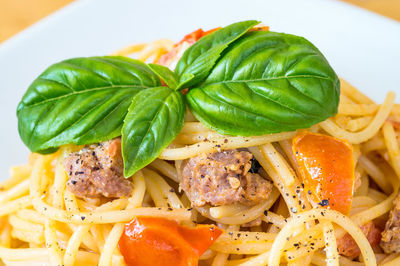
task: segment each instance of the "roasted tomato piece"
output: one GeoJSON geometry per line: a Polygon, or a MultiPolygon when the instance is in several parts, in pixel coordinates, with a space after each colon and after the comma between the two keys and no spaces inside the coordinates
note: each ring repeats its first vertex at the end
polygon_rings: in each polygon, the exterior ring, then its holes
{"type": "Polygon", "coordinates": [[[193,32],[188,34],[179,42],[175,44],[174,45],[172,49],[167,53],[162,55],[157,62],[157,63],[161,65],[168,66],[171,62],[172,61],[178,59],[177,56],[183,54],[182,50],[186,50],[186,49],[197,41],[202,37],[207,35],[219,29],[220,29],[220,27],[205,32],[201,29],[199,29],[193,32]]]}
{"type": "Polygon", "coordinates": [[[170,266],[198,265],[198,259],[214,242],[223,231],[217,227],[212,225],[199,225],[193,228],[181,226],[178,222],[162,218],[146,217],[137,217],[125,226],[125,230],[119,241],[119,248],[128,266],[155,266],[159,265],[170,266]]]}
{"type": "Polygon", "coordinates": [[[293,140],[293,149],[305,187],[312,200],[322,206],[339,211],[347,215],[350,211],[352,201],[354,184],[355,179],[354,172],[353,150],[351,145],[347,141],[338,139],[330,136],[308,132],[304,132],[297,135],[293,140]]]}

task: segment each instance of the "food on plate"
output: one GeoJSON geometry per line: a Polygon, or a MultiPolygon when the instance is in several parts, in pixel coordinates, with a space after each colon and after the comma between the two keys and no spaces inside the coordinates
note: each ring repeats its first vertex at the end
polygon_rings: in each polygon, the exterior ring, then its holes
{"type": "Polygon", "coordinates": [[[378,104],[345,81],[340,80],[321,52],[306,38],[272,31],[252,19],[205,31],[201,29],[187,35],[178,43],[166,40],[130,46],[112,55],[69,59],[53,64],[33,81],[17,106],[18,128],[21,139],[32,152],[27,164],[11,167],[10,178],[0,183],[0,259],[7,265],[252,265],[362,265],[396,265],[400,263],[399,211],[400,145],[400,106],[394,103],[395,95],[389,91],[383,104],[378,104]]]}

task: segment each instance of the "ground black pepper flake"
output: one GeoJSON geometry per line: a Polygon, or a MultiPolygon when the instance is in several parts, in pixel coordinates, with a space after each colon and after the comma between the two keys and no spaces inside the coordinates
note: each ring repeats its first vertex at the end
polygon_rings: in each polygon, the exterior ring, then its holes
{"type": "Polygon", "coordinates": [[[81,219],[82,221],[85,220],[86,217],[85,216],[81,216],[81,219]]]}
{"type": "Polygon", "coordinates": [[[320,203],[317,203],[321,206],[328,206],[329,205],[329,201],[327,199],[323,199],[320,203]]]}
{"type": "Polygon", "coordinates": [[[77,182],[76,180],[71,180],[71,182],[74,186],[77,182]]]}
{"type": "Polygon", "coordinates": [[[253,157],[253,159],[252,157],[250,161],[251,163],[251,169],[250,167],[249,172],[254,174],[259,172],[259,171],[261,167],[260,163],[253,157]]]}
{"type": "Polygon", "coordinates": [[[268,211],[266,209],[264,212],[265,217],[266,216],[268,216],[268,211]]]}

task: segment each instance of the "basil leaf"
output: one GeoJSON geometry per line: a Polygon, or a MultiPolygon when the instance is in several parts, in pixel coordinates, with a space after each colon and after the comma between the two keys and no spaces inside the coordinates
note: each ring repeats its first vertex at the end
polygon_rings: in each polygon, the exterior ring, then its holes
{"type": "Polygon", "coordinates": [[[304,38],[287,34],[271,32],[249,32],[230,46],[225,52],[202,85],[189,91],[187,95],[187,102],[195,116],[209,127],[223,134],[249,136],[295,130],[301,128],[306,128],[336,114],[339,101],[340,88],[339,79],[327,61],[317,48],[304,38]]]}
{"type": "Polygon", "coordinates": [[[180,77],[180,83],[177,88],[180,89],[195,85],[200,82],[205,78],[228,45],[243,35],[251,28],[259,23],[259,21],[251,20],[232,24],[203,37],[186,50],[181,59],[179,60],[175,69],[175,73],[180,77]]]}
{"type": "Polygon", "coordinates": [[[156,64],[148,64],[148,65],[153,72],[161,79],[163,80],[168,87],[174,89],[177,87],[178,83],[178,79],[175,73],[173,72],[168,68],[164,66],[156,64]]]}
{"type": "Polygon", "coordinates": [[[129,177],[159,156],[163,149],[169,145],[171,141],[175,138],[182,128],[184,123],[185,109],[184,99],[182,94],[167,87],[156,87],[139,92],[133,99],[128,112],[125,118],[122,130],[122,151],[124,163],[124,173],[125,177],[129,177]]]}
{"type": "Polygon", "coordinates": [[[46,153],[53,151],[61,145],[70,143],[81,144],[86,144],[104,141],[120,135],[123,121],[134,95],[143,89],[160,85],[160,80],[145,64],[139,61],[123,57],[90,57],[88,58],[77,58],[66,60],[51,66],[46,70],[32,83],[23,97],[17,108],[18,128],[21,138],[31,151],[46,153]]]}

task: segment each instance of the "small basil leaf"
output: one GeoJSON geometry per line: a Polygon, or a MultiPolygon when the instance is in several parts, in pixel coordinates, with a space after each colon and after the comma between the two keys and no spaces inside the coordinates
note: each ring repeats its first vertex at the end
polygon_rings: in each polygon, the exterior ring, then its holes
{"type": "Polygon", "coordinates": [[[177,87],[178,81],[177,82],[178,79],[175,73],[173,72],[168,68],[164,66],[156,64],[148,64],[148,65],[153,72],[161,79],[166,83],[169,88],[175,89],[177,87]]]}
{"type": "Polygon", "coordinates": [[[46,70],[32,83],[23,97],[17,108],[18,128],[21,138],[31,151],[45,153],[67,143],[86,144],[104,141],[120,135],[123,121],[134,95],[145,88],[160,86],[160,80],[145,64],[139,61],[123,57],[90,57],[88,58],[77,58],[66,60],[51,66],[46,70]]]}
{"type": "Polygon", "coordinates": [[[224,53],[207,78],[198,88],[191,89],[187,95],[187,101],[194,115],[201,121],[210,127],[223,134],[249,136],[287,131],[308,127],[336,114],[339,100],[340,88],[339,79],[327,61],[317,48],[305,39],[297,36],[272,32],[249,32],[230,46],[224,53]]]}
{"type": "Polygon", "coordinates": [[[190,83],[195,77],[193,74],[189,73],[185,73],[185,74],[181,76],[180,81],[181,82],[177,85],[176,90],[179,90],[184,88],[188,88],[190,83]]]}
{"type": "Polygon", "coordinates": [[[223,51],[227,48],[229,44],[236,40],[260,22],[253,20],[249,21],[245,21],[232,24],[203,37],[185,51],[181,59],[179,60],[175,69],[175,73],[181,78],[179,87],[177,88],[182,89],[186,87],[192,86],[202,81],[208,74],[220,56],[223,51]],[[189,81],[183,78],[188,73],[193,74],[194,78],[189,81]]]}
{"type": "Polygon", "coordinates": [[[182,128],[184,123],[185,109],[184,99],[182,94],[167,87],[157,87],[141,91],[134,97],[124,121],[124,125],[122,129],[122,151],[124,163],[124,173],[125,177],[129,177],[159,156],[163,149],[169,145],[171,141],[175,138],[182,128]]]}

